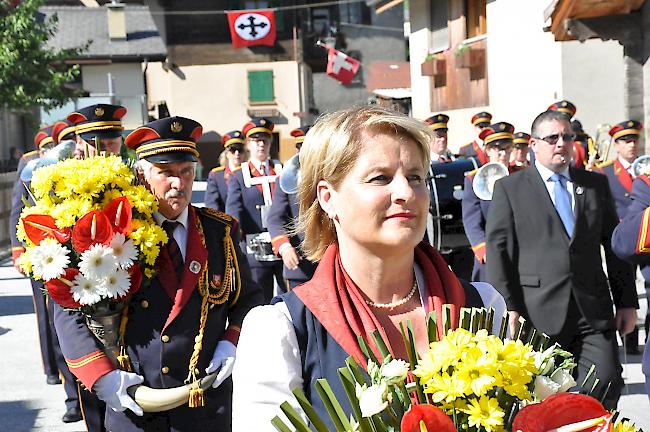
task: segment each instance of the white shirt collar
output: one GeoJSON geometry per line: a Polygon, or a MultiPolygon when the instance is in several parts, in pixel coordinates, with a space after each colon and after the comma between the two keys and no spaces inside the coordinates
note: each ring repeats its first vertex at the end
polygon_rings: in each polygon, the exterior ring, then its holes
{"type": "MultiPolygon", "coordinates": [[[[549,180],[555,173],[555,172],[544,166],[537,160],[535,162],[535,166],[545,183],[549,180]]],[[[571,180],[568,167],[565,167],[559,174],[563,175],[567,180],[571,180]]]]}
{"type": "MultiPolygon", "coordinates": [[[[176,219],[171,221],[179,222],[187,231],[188,227],[188,222],[189,206],[187,206],[176,219]]],[[[162,226],[163,222],[167,220],[172,220],[167,218],[159,212],[154,212],[153,215],[154,218],[158,224],[158,225],[162,226]]]]}
{"type": "Polygon", "coordinates": [[[257,160],[250,159],[249,161],[252,163],[255,168],[259,171],[261,166],[266,164],[266,161],[261,162],[257,160]]]}
{"type": "Polygon", "coordinates": [[[631,167],[631,163],[619,156],[618,157],[619,162],[626,171],[630,171],[631,167]]]}

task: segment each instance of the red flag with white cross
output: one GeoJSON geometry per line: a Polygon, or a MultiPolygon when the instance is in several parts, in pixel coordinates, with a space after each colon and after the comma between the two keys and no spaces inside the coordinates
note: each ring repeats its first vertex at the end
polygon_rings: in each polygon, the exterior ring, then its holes
{"type": "Polygon", "coordinates": [[[227,13],[233,48],[239,48],[262,45],[274,46],[276,38],[276,27],[275,18],[273,10],[241,10],[227,13]]]}
{"type": "Polygon", "coordinates": [[[351,82],[358,71],[361,63],[357,60],[349,56],[344,53],[333,48],[328,48],[328,61],[326,74],[346,85],[351,82]]]}

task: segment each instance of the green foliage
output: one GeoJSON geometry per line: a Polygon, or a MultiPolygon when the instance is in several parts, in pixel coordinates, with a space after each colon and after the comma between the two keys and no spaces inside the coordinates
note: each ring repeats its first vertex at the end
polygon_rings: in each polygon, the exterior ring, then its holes
{"type": "Polygon", "coordinates": [[[87,46],[71,49],[50,49],[46,47],[47,40],[57,32],[57,16],[46,19],[38,10],[45,0],[23,0],[19,2],[4,0],[0,0],[0,106],[17,111],[25,111],[37,104],[48,109],[62,106],[67,101],[76,96],[75,92],[65,86],[74,80],[79,73],[79,67],[66,64],[66,60],[77,57],[87,46]]]}

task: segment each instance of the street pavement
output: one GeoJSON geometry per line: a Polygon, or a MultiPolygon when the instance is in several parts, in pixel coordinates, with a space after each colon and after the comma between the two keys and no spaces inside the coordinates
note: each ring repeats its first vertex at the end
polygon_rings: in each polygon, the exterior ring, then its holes
{"type": "MultiPolygon", "coordinates": [[[[33,310],[32,295],[30,282],[13,269],[9,260],[0,262],[0,354],[2,359],[0,370],[0,432],[25,432],[30,431],[53,432],[76,432],[85,431],[84,421],[71,424],[62,423],[61,418],[65,411],[64,401],[65,395],[62,385],[47,385],[39,352],[35,316],[33,310]]],[[[645,394],[640,356],[628,356],[624,374],[626,385],[619,406],[622,415],[635,421],[637,425],[650,432],[650,402],[645,394]]],[[[643,305],[640,315],[645,313],[645,301],[641,301],[643,305]]]]}

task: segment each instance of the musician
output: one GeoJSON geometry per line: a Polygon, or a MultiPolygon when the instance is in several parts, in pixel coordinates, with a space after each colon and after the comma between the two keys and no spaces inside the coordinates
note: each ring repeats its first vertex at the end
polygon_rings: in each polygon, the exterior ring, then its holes
{"type": "MultiPolygon", "coordinates": [[[[53,302],[49,301],[44,292],[45,288],[42,281],[31,279],[32,292],[37,325],[39,345],[47,384],[52,385],[62,384],[61,377],[63,377],[66,396],[65,403],[66,410],[62,418],[63,423],[79,422],[82,418],[76,380],[69,370],[61,351],[58,338],[51,318],[53,314],[52,307],[53,302]]],[[[16,236],[16,227],[19,222],[20,215],[25,205],[23,200],[33,203],[26,189],[30,182],[23,183],[21,179],[21,173],[29,161],[34,163],[56,144],[53,132],[53,126],[47,126],[39,130],[34,139],[34,144],[37,150],[25,154],[19,161],[17,176],[13,187],[12,208],[10,218],[13,262],[16,269],[22,273],[20,266],[20,257],[25,249],[16,236]]]]}
{"type": "Polygon", "coordinates": [[[105,104],[95,104],[81,109],[68,115],[67,120],[75,125],[76,142],[75,157],[79,159],[84,157],[87,151],[89,156],[104,152],[107,154],[119,154],[122,146],[122,136],[123,128],[121,120],[128,110],[124,106],[105,104]]]}
{"type": "Polygon", "coordinates": [[[429,144],[431,160],[431,164],[451,162],[456,159],[456,156],[448,150],[448,125],[449,117],[444,114],[437,114],[427,118],[424,122],[434,131],[434,136],[429,144]]]}
{"type": "MultiPolygon", "coordinates": [[[[271,238],[274,253],[282,259],[284,266],[283,275],[286,281],[287,289],[290,290],[311,279],[317,265],[304,258],[300,249],[300,245],[305,235],[301,232],[294,236],[290,232],[298,216],[297,188],[291,193],[286,192],[282,187],[276,187],[273,201],[268,217],[268,228],[271,238]]],[[[306,126],[292,130],[290,134],[295,138],[295,146],[298,154],[310,126],[306,126]]],[[[289,175],[287,164],[285,164],[283,175],[289,175]]],[[[299,172],[291,173],[297,180],[299,172]]]]}
{"type": "Polygon", "coordinates": [[[581,121],[574,119],[571,122],[572,128],[576,136],[574,143],[574,166],[577,168],[585,168],[588,163],[590,154],[589,141],[589,135],[584,132],[581,121]]]}
{"type": "Polygon", "coordinates": [[[515,132],[513,139],[513,149],[511,155],[511,159],[509,165],[510,172],[514,172],[527,167],[531,165],[528,159],[529,149],[530,135],[524,132],[515,132]]]}
{"type": "MultiPolygon", "coordinates": [[[[478,198],[473,188],[477,169],[467,174],[465,178],[462,205],[462,216],[464,229],[475,256],[472,277],[472,281],[486,281],[485,265],[486,255],[486,237],[485,230],[488,213],[491,201],[478,198]]],[[[498,162],[508,167],[513,146],[514,126],[505,122],[499,122],[484,128],[479,137],[484,144],[488,163],[498,162]]]]}
{"type": "Polygon", "coordinates": [[[241,131],[236,130],[227,133],[223,136],[221,141],[224,149],[219,158],[220,166],[211,170],[208,177],[205,198],[205,207],[212,208],[216,210],[224,212],[225,208],[228,186],[228,182],[232,174],[241,164],[244,159],[244,139],[241,131]]]}
{"type": "Polygon", "coordinates": [[[476,114],[471,118],[471,121],[475,131],[476,137],[473,142],[467,144],[461,147],[459,151],[459,156],[467,158],[475,158],[478,164],[482,165],[488,162],[488,158],[485,152],[484,144],[480,136],[483,130],[484,129],[489,126],[493,116],[488,112],[483,111],[476,114]]]}
{"type": "Polygon", "coordinates": [[[241,250],[245,250],[253,278],[262,288],[264,298],[267,303],[273,298],[274,287],[273,283],[274,277],[280,292],[284,292],[283,271],[283,262],[272,253],[270,233],[268,235],[266,217],[273,200],[276,184],[276,176],[280,174],[282,167],[279,162],[270,160],[270,150],[274,125],[271,121],[265,118],[254,118],[243,126],[242,130],[250,158],[248,162],[241,164],[239,169],[235,170],[228,184],[228,194],[226,202],[226,212],[236,218],[240,223],[243,234],[241,250]],[[256,259],[255,252],[251,247],[255,241],[261,241],[264,248],[268,242],[268,255],[263,256],[264,261],[256,259]]]}
{"type": "MultiPolygon", "coordinates": [[[[612,140],[616,151],[616,158],[597,165],[596,171],[607,176],[619,219],[624,219],[632,202],[631,196],[633,179],[632,163],[637,157],[638,142],[642,127],[640,122],[633,120],[627,120],[613,126],[609,131],[612,140]]],[[[634,331],[624,337],[627,354],[639,354],[638,345],[638,330],[636,326],[634,331]]],[[[647,289],[650,285],[648,281],[650,277],[650,268],[643,267],[642,271],[647,289]]]]}
{"type": "Polygon", "coordinates": [[[153,217],[167,233],[169,240],[157,258],[155,276],[150,285],[140,290],[130,302],[123,336],[133,373],[117,369],[104,353],[100,344],[85,325],[79,313],[56,308],[55,323],[62,336],[62,347],[77,377],[112,409],[106,409],[105,427],[110,431],[128,432],[143,431],[230,431],[232,382],[229,378],[235,359],[240,326],[246,313],[261,301],[261,293],[252,280],[242,253],[237,245],[238,233],[236,221],[224,213],[189,205],[198,156],[196,141],[201,135],[202,127],[196,121],[178,116],[153,121],[133,131],[126,139],[126,145],[135,151],[138,161],[136,166],[143,180],[158,200],[159,206],[153,217]],[[182,386],[190,374],[197,373],[199,377],[219,370],[213,386],[204,392],[204,404],[191,408],[185,405],[173,409],[144,413],[127,392],[128,387],[141,383],[153,389],[164,389],[182,386]]]}

